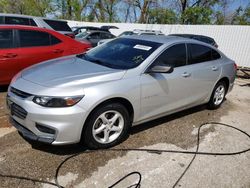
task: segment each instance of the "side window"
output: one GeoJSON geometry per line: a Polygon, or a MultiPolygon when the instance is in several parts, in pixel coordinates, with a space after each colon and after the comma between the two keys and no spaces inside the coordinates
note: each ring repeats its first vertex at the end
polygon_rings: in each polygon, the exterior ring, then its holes
{"type": "Polygon", "coordinates": [[[162,64],[168,65],[176,67],[178,67],[186,65],[186,61],[187,57],[186,52],[186,48],[185,44],[177,44],[167,49],[156,59],[155,63],[159,65],[162,64]]]}
{"type": "Polygon", "coordinates": [[[30,19],[30,25],[33,26],[37,26],[37,25],[33,19],[30,19]]]}
{"type": "Polygon", "coordinates": [[[103,39],[107,39],[114,38],[112,34],[106,33],[101,33],[101,38],[103,39]]]}
{"type": "Polygon", "coordinates": [[[60,40],[52,35],[50,35],[51,43],[51,45],[55,45],[61,43],[61,40],[60,40]]]}
{"type": "Polygon", "coordinates": [[[188,44],[189,58],[188,63],[190,64],[194,64],[204,62],[211,61],[220,58],[220,54],[211,48],[209,47],[198,44],[188,44]]]}
{"type": "Polygon", "coordinates": [[[211,56],[211,59],[214,60],[221,58],[221,56],[217,51],[212,49],[211,54],[212,58],[211,56]]]}
{"type": "Polygon", "coordinates": [[[13,31],[11,30],[0,30],[0,49],[2,49],[13,48],[14,44],[13,46],[13,31]]]}
{"type": "Polygon", "coordinates": [[[25,25],[30,25],[29,18],[25,18],[17,17],[6,16],[5,19],[5,24],[10,24],[25,25]]]}
{"type": "Polygon", "coordinates": [[[0,24],[4,24],[4,16],[0,16],[0,24]]]}
{"type": "Polygon", "coordinates": [[[93,33],[89,35],[90,39],[99,39],[100,37],[100,33],[93,33]]]}
{"type": "Polygon", "coordinates": [[[69,27],[66,21],[61,21],[53,20],[43,19],[44,22],[48,24],[51,28],[57,31],[68,31],[72,32],[71,28],[69,27]]]}
{"type": "Polygon", "coordinates": [[[19,29],[20,46],[21,47],[27,47],[44,46],[49,46],[50,44],[50,37],[48,33],[38,31],[20,30],[19,29]]]}

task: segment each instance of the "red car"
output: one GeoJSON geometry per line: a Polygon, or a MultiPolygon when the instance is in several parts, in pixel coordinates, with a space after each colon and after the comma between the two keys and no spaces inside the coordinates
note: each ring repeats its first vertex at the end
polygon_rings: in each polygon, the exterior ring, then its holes
{"type": "Polygon", "coordinates": [[[42,28],[28,26],[14,25],[0,25],[0,85],[5,85],[9,84],[13,76],[21,70],[31,65],[47,60],[64,56],[78,54],[82,53],[86,51],[91,47],[91,43],[82,43],[75,40],[57,32],[56,31],[42,28]]]}

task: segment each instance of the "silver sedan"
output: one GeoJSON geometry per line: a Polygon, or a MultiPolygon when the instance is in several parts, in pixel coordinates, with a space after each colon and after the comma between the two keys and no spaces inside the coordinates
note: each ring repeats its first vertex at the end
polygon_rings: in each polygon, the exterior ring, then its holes
{"type": "Polygon", "coordinates": [[[21,72],[14,77],[8,89],[7,101],[11,114],[11,122],[25,138],[54,145],[76,143],[81,141],[90,148],[106,148],[116,145],[125,138],[131,125],[135,125],[205,103],[211,109],[216,109],[222,104],[226,94],[232,89],[236,72],[236,64],[217,49],[207,44],[193,40],[179,37],[153,36],[127,36],[116,39],[97,47],[82,55],[66,57],[52,60],[33,66],[21,72]]]}

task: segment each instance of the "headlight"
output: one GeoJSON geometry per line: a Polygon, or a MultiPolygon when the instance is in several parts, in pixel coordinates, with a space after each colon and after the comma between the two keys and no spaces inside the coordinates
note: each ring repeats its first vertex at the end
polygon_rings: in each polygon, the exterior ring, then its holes
{"type": "Polygon", "coordinates": [[[57,97],[41,96],[36,96],[33,98],[33,102],[39,105],[46,107],[69,107],[74,105],[80,101],[83,97],[83,96],[66,97],[57,97]]]}

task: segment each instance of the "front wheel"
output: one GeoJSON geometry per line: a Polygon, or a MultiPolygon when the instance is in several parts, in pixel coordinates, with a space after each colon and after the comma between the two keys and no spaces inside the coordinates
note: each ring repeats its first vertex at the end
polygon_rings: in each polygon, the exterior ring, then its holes
{"type": "Polygon", "coordinates": [[[94,149],[98,149],[111,147],[119,143],[124,139],[127,134],[128,130],[130,126],[129,115],[127,109],[121,104],[117,103],[114,103],[110,104],[104,105],[98,108],[92,113],[90,115],[85,125],[86,126],[84,130],[83,135],[84,142],[89,148],[94,149]]]}
{"type": "Polygon", "coordinates": [[[221,81],[217,83],[212,93],[210,100],[208,104],[208,108],[211,109],[216,109],[220,107],[223,102],[225,98],[226,92],[226,86],[225,82],[221,81]]]}

